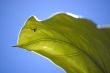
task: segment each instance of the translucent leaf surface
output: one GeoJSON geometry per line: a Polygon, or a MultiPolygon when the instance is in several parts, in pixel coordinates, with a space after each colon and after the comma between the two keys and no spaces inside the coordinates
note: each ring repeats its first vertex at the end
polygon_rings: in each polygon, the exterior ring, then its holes
{"type": "Polygon", "coordinates": [[[56,64],[61,67],[68,73],[110,73],[110,28],[97,28],[96,24],[89,20],[84,18],[76,18],[72,16],[65,13],[59,13],[45,20],[41,21],[37,20],[34,16],[31,16],[25,23],[20,32],[17,44],[18,47],[23,48],[27,50],[33,51],[42,55],[48,58],[54,62],[56,64]]]}

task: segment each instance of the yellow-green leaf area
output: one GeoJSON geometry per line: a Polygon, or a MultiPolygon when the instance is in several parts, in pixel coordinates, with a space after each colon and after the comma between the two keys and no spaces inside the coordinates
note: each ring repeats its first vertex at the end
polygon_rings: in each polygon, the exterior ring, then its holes
{"type": "Polygon", "coordinates": [[[29,17],[22,28],[19,35],[17,45],[18,47],[23,48],[27,50],[34,51],[34,52],[42,55],[53,61],[54,63],[62,68],[67,72],[65,73],[110,73],[110,27],[108,27],[98,28],[96,24],[90,20],[85,18],[76,18],[72,16],[65,13],[61,13],[54,15],[47,19],[40,21],[33,16],[29,17]]]}

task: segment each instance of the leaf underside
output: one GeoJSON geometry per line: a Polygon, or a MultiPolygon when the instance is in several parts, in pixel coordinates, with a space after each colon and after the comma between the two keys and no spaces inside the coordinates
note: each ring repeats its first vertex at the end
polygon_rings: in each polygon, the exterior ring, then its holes
{"type": "Polygon", "coordinates": [[[25,23],[20,32],[17,44],[17,47],[23,48],[27,50],[33,51],[42,55],[48,58],[54,62],[56,64],[62,68],[68,73],[110,73],[110,29],[109,27],[105,28],[98,28],[95,23],[87,19],[83,18],[76,18],[69,15],[65,13],[59,13],[47,19],[42,21],[38,21],[34,16],[31,16],[25,23]]]}

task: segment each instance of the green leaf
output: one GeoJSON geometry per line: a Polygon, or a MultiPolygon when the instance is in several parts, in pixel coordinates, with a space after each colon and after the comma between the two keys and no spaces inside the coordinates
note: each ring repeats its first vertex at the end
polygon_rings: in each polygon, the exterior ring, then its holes
{"type": "Polygon", "coordinates": [[[110,37],[109,39],[110,33],[110,28],[108,29],[106,29],[98,28],[95,23],[87,19],[83,18],[76,18],[72,16],[65,13],[59,13],[45,20],[41,21],[37,20],[34,16],[32,16],[27,20],[25,24],[22,28],[19,35],[18,41],[16,46],[28,50],[33,51],[42,55],[48,58],[54,62],[56,64],[61,67],[68,73],[110,73],[110,37]]]}

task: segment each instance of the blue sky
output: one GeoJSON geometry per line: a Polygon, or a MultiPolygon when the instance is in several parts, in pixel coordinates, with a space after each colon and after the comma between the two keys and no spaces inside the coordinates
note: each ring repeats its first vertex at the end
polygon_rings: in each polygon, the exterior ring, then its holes
{"type": "Polygon", "coordinates": [[[40,56],[28,51],[24,50],[20,48],[14,48],[10,46],[17,44],[16,43],[17,39],[20,28],[22,27],[25,21],[29,16],[33,15],[37,16],[40,20],[44,19],[56,12],[64,11],[67,12],[73,13],[90,19],[94,21],[97,25],[104,26],[110,25],[110,0],[0,0],[0,38],[0,73],[64,73],[64,71],[43,57],[40,56]]]}

